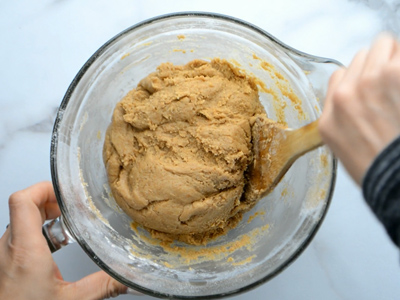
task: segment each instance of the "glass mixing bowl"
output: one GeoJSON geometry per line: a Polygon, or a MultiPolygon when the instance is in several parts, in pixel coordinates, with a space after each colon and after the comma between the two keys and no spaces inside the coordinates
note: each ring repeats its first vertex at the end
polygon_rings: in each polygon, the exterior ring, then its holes
{"type": "Polygon", "coordinates": [[[282,43],[264,31],[246,22],[226,16],[207,13],[179,13],[153,18],[125,30],[104,44],[84,65],[71,84],[60,106],[53,131],[51,151],[51,166],[53,183],[62,214],[61,218],[45,225],[44,232],[54,250],[75,240],[98,266],[125,285],[152,296],[181,299],[211,299],[233,295],[250,289],[272,278],[293,262],[311,241],[326,214],[333,191],[337,162],[324,146],[303,156],[295,163],[272,193],[260,200],[256,206],[246,214],[236,228],[205,246],[193,246],[177,243],[166,245],[150,237],[146,231],[132,225],[132,221],[116,204],[110,192],[102,156],[104,138],[115,104],[144,77],[155,70],[163,61],[182,65],[193,59],[209,60],[215,57],[226,59],[245,72],[259,79],[260,99],[270,118],[285,122],[289,127],[297,128],[317,119],[321,111],[329,76],[341,65],[334,60],[316,57],[298,51],[282,43]]]}

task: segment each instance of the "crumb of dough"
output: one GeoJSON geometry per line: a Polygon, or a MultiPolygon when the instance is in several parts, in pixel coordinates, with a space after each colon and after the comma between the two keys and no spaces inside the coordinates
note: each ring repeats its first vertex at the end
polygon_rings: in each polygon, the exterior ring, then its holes
{"type": "Polygon", "coordinates": [[[137,223],[149,230],[153,236],[166,240],[176,240],[196,245],[205,244],[210,240],[226,232],[237,225],[245,212],[252,208],[258,199],[248,197],[247,187],[246,169],[252,161],[252,138],[251,130],[254,119],[258,116],[266,117],[265,111],[259,100],[257,85],[254,79],[240,71],[225,60],[213,59],[212,61],[194,60],[182,66],[164,63],[159,66],[156,71],[146,77],[116,105],[112,118],[112,122],[107,131],[103,151],[103,156],[112,193],[119,206],[137,223]]]}

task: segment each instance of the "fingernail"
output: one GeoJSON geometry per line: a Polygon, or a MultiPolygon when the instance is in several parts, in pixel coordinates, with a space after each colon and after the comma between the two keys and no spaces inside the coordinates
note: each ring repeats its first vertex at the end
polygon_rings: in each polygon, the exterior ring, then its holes
{"type": "Polygon", "coordinates": [[[145,295],[133,289],[129,288],[127,290],[127,294],[132,295],[139,296],[143,296],[145,295]]]}

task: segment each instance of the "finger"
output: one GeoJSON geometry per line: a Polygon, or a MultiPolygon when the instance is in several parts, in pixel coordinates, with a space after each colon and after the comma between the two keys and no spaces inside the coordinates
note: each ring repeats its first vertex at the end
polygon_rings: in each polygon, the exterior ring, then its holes
{"type": "Polygon", "coordinates": [[[16,197],[22,199],[23,202],[27,202],[30,201],[34,203],[39,210],[42,218],[42,224],[46,220],[57,218],[61,214],[58,205],[54,192],[53,186],[50,182],[46,181],[45,182],[41,182],[34,185],[11,195],[11,197],[16,197]]]}
{"type": "Polygon", "coordinates": [[[342,82],[344,77],[346,74],[347,70],[345,68],[341,68],[337,70],[331,75],[329,82],[326,98],[331,98],[333,93],[336,89],[338,85],[342,82]]]}
{"type": "Polygon", "coordinates": [[[364,67],[364,65],[368,55],[368,51],[364,49],[358,52],[354,57],[348,68],[346,73],[342,78],[342,82],[343,86],[351,88],[351,89],[355,87],[358,80],[359,79],[364,67]]]}
{"type": "Polygon", "coordinates": [[[6,247],[10,238],[10,229],[11,228],[7,227],[3,235],[0,239],[0,253],[5,253],[5,249],[7,249],[2,247],[6,247]]]}
{"type": "Polygon", "coordinates": [[[74,283],[69,287],[70,289],[67,299],[91,299],[95,300],[106,299],[117,296],[122,294],[126,294],[128,288],[122,284],[111,277],[103,271],[99,271],[84,278],[74,283]]]}
{"type": "Polygon", "coordinates": [[[332,101],[332,96],[338,85],[339,85],[343,78],[346,72],[346,69],[342,68],[336,70],[330,77],[327,91],[325,100],[323,103],[323,112],[321,117],[324,119],[332,113],[333,106],[332,101]]]}
{"type": "Polygon", "coordinates": [[[400,112],[400,52],[400,47],[399,43],[396,43],[395,51],[390,61],[383,70],[382,75],[383,73],[383,80],[382,80],[384,87],[384,91],[390,101],[385,101],[385,104],[392,105],[390,109],[394,109],[400,112]]]}
{"type": "Polygon", "coordinates": [[[365,64],[363,72],[367,74],[371,73],[374,74],[379,74],[381,70],[387,63],[392,57],[396,49],[396,42],[392,35],[385,33],[381,33],[378,37],[372,46],[368,54],[365,64]]]}
{"type": "Polygon", "coordinates": [[[395,90],[398,91],[398,87],[400,83],[400,75],[399,77],[400,69],[400,45],[397,41],[396,43],[394,52],[390,61],[387,65],[384,71],[384,85],[385,83],[387,88],[395,87],[395,90]]]}
{"type": "Polygon", "coordinates": [[[130,288],[127,289],[127,294],[137,296],[144,296],[144,294],[140,292],[130,288]]]}
{"type": "Polygon", "coordinates": [[[53,269],[54,275],[58,280],[63,281],[64,281],[63,277],[60,270],[55,262],[53,260],[53,269]]]}
{"type": "Polygon", "coordinates": [[[394,36],[395,42],[395,43],[393,55],[394,56],[398,54],[399,54],[400,50],[400,41],[396,38],[394,36]]]}
{"type": "Polygon", "coordinates": [[[24,190],[12,194],[9,199],[11,239],[13,243],[20,243],[24,244],[35,243],[43,240],[42,231],[42,227],[44,220],[57,217],[60,215],[60,211],[58,207],[51,182],[43,182],[34,185],[24,190]]]}

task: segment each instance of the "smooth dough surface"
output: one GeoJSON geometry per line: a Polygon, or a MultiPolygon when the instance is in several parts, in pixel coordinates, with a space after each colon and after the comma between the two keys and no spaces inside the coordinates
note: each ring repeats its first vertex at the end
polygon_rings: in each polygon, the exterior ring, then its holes
{"type": "Polygon", "coordinates": [[[183,66],[178,66],[167,63],[161,64],[156,71],[145,78],[116,105],[105,139],[103,155],[113,196],[121,208],[137,223],[149,229],[154,235],[182,241],[193,244],[201,244],[235,226],[242,214],[254,205],[256,199],[247,199],[245,191],[247,187],[246,170],[252,161],[252,150],[251,129],[254,118],[261,115],[266,116],[264,109],[259,101],[257,87],[253,80],[224,60],[215,59],[210,62],[195,60],[183,66]]]}

